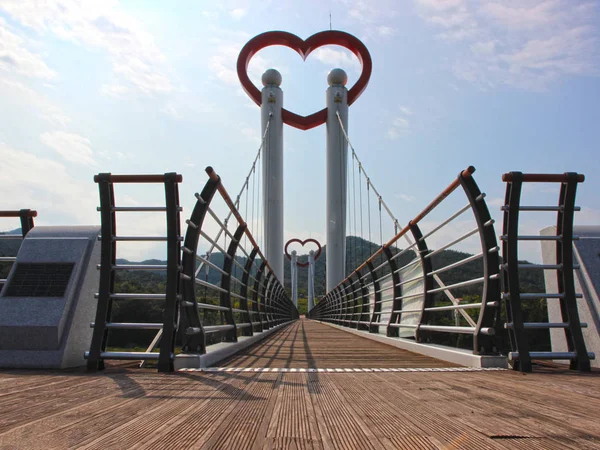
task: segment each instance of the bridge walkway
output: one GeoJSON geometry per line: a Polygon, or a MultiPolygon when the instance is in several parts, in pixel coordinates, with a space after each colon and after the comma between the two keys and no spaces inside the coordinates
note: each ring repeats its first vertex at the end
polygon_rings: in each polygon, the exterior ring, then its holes
{"type": "MultiPolygon", "coordinates": [[[[493,449],[510,448],[531,449],[600,448],[600,371],[583,374],[553,367],[538,367],[534,373],[524,374],[508,371],[463,371],[459,368],[436,367],[385,371],[301,372],[290,373],[294,365],[335,366],[397,366],[403,362],[375,351],[381,358],[362,363],[368,344],[350,339],[350,334],[312,322],[301,321],[226,363],[236,371],[217,370],[160,374],[154,370],[120,365],[98,373],[79,371],[0,371],[0,448],[57,449],[180,449],[195,448],[228,449],[388,449],[405,448],[446,449],[493,449]],[[287,371],[245,371],[238,366],[263,367],[269,364],[287,371]]],[[[420,364],[438,364],[430,360],[420,364]]]]}
{"type": "Polygon", "coordinates": [[[224,367],[249,368],[395,368],[428,368],[455,367],[453,364],[390,346],[337,329],[326,324],[310,320],[301,319],[242,352],[219,364],[224,367]]]}

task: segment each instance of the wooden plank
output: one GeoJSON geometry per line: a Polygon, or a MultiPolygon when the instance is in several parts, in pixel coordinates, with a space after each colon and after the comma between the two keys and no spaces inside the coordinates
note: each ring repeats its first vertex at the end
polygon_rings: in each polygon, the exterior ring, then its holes
{"type": "Polygon", "coordinates": [[[456,365],[394,347],[354,335],[317,322],[306,320],[300,320],[275,333],[268,339],[258,343],[218,364],[221,367],[297,368],[389,368],[452,367],[456,365]]]}
{"type": "Polygon", "coordinates": [[[6,388],[0,394],[0,448],[126,448],[173,449],[196,448],[315,449],[370,448],[379,449],[414,448],[600,448],[600,371],[582,374],[551,365],[544,366],[541,371],[525,375],[510,371],[488,372],[397,372],[389,369],[400,367],[442,367],[447,364],[368,340],[311,321],[301,321],[281,331],[265,342],[231,359],[231,367],[316,368],[330,368],[330,372],[183,372],[166,375],[128,365],[117,365],[95,374],[75,371],[0,371],[0,386],[6,388]],[[384,370],[363,371],[360,367],[384,370]],[[353,367],[358,370],[334,370],[353,367]]]}

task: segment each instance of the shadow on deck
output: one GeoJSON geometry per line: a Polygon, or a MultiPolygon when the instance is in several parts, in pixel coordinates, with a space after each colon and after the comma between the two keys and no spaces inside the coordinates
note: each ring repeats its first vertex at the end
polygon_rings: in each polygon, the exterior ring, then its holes
{"type": "MultiPolygon", "coordinates": [[[[585,374],[568,372],[550,365],[531,374],[522,374],[510,371],[438,372],[268,372],[182,372],[174,374],[159,374],[152,371],[119,364],[102,373],[35,371],[0,371],[0,448],[82,448],[87,449],[128,448],[169,449],[190,448],[240,449],[244,448],[337,449],[432,448],[524,448],[600,448],[600,371],[585,374]]],[[[311,368],[334,367],[449,367],[444,363],[384,345],[314,322],[300,321],[222,364],[231,367],[311,368]]]]}

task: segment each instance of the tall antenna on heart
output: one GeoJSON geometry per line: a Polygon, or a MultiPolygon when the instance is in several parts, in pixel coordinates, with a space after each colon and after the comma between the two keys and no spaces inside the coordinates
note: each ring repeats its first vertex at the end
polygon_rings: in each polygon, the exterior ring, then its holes
{"type": "Polygon", "coordinates": [[[329,12],[329,18],[330,30],[332,30],[332,26],[331,13],[331,9],[329,12]]]}

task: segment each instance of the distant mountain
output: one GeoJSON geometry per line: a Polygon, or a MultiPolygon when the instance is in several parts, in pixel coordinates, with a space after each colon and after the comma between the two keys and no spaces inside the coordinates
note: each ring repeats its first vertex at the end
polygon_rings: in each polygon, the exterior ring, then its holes
{"type": "MultiPolygon", "coordinates": [[[[164,270],[150,270],[148,271],[117,271],[115,281],[115,292],[128,293],[165,293],[166,275],[164,270]]],[[[142,301],[136,300],[120,300],[113,303],[112,316],[115,322],[162,322],[164,302],[157,300],[142,301]]],[[[346,248],[346,273],[349,273],[361,264],[381,246],[355,236],[348,236],[346,248]]],[[[477,260],[440,274],[440,278],[447,285],[466,280],[480,277],[482,273],[482,260],[477,260]]],[[[111,330],[111,345],[129,347],[145,345],[152,339],[153,333],[148,331],[139,331],[128,333],[118,330],[111,330]]],[[[542,271],[522,271],[520,278],[522,292],[546,292],[542,271]]],[[[539,322],[548,321],[545,300],[534,300],[522,303],[526,322],[539,322]]],[[[315,264],[315,293],[318,298],[325,294],[326,273],[326,257],[327,247],[323,246],[321,255],[315,264]]],[[[432,265],[435,270],[471,256],[467,253],[445,249],[432,257],[432,265]]],[[[300,313],[306,312],[306,299],[308,279],[308,268],[298,268],[298,281],[300,313]]],[[[479,301],[481,290],[480,284],[453,290],[455,296],[473,302],[479,301]]],[[[215,268],[207,267],[200,270],[198,278],[219,286],[223,275],[215,268]]],[[[542,350],[549,348],[549,335],[548,330],[531,331],[535,349],[542,350]]],[[[0,239],[0,256],[15,256],[20,244],[20,240],[4,240],[0,239]]],[[[207,296],[203,301],[218,303],[219,293],[199,286],[196,291],[200,297],[207,296]]],[[[164,265],[166,261],[155,259],[133,262],[123,259],[118,259],[117,264],[164,265]]],[[[416,258],[414,251],[407,251],[396,259],[398,267],[402,267],[416,258]]],[[[245,265],[246,257],[237,256],[233,274],[238,279],[242,279],[242,271],[240,267],[245,265]]],[[[220,251],[210,255],[210,262],[219,267],[223,267],[224,256],[220,251]]],[[[286,289],[290,292],[290,263],[285,259],[284,281],[286,289]]],[[[218,313],[211,312],[203,314],[207,324],[218,320],[218,313]]],[[[0,278],[5,278],[10,267],[10,263],[0,263],[0,278]]],[[[436,303],[449,304],[443,293],[438,293],[436,297],[436,303]]],[[[239,294],[240,287],[239,283],[232,283],[232,289],[239,294]]],[[[379,256],[374,263],[376,267],[384,261],[383,256],[379,256]]],[[[445,319],[450,324],[454,323],[451,311],[445,319]]],[[[299,255],[299,261],[304,262],[308,260],[308,255],[299,255]]],[[[395,254],[401,250],[393,248],[391,252],[395,254]]],[[[12,230],[11,234],[20,233],[20,230],[12,230]]],[[[468,346],[468,342],[462,342],[461,346],[468,346]]],[[[456,345],[451,342],[442,342],[448,345],[456,345]]],[[[389,271],[386,264],[384,271],[389,271]]]]}
{"type": "MultiPolygon", "coordinates": [[[[346,273],[349,273],[361,264],[381,246],[358,237],[348,236],[346,250],[346,273]]],[[[481,277],[483,269],[481,258],[451,270],[438,274],[441,280],[448,285],[475,278],[481,277]]],[[[542,271],[522,271],[520,275],[521,288],[523,292],[545,292],[545,286],[542,271]]],[[[145,284],[151,279],[164,280],[164,271],[124,271],[118,273],[118,280],[145,284]]],[[[325,295],[326,277],[326,258],[327,246],[323,246],[321,255],[315,264],[315,295],[319,297],[325,295]]],[[[432,265],[434,270],[472,256],[468,253],[451,250],[444,250],[432,257],[432,265]]],[[[198,278],[213,284],[220,285],[222,275],[219,271],[206,265],[198,274],[198,278]]],[[[308,282],[308,268],[298,268],[298,283],[299,297],[306,297],[308,282]]],[[[475,285],[453,291],[457,297],[476,297],[480,295],[481,289],[480,285],[475,285]]],[[[395,260],[399,268],[414,260],[416,256],[413,251],[407,251],[395,260]]],[[[286,257],[284,267],[284,283],[287,290],[291,292],[290,275],[290,264],[286,257]]],[[[235,264],[233,274],[236,278],[241,279],[242,271],[239,266],[244,266],[246,262],[246,257],[235,257],[239,265],[235,264]]],[[[219,251],[210,255],[210,261],[218,267],[223,267],[224,256],[219,251]]],[[[166,264],[166,262],[154,259],[135,263],[119,258],[118,264],[166,264]]],[[[373,265],[378,266],[384,261],[384,256],[379,256],[373,265]]],[[[305,263],[308,259],[308,255],[299,255],[298,260],[305,263]]],[[[400,249],[393,248],[391,253],[396,254],[400,249]]],[[[540,308],[533,308],[539,310],[535,315],[539,320],[540,308]]],[[[525,305],[526,309],[536,302],[532,302],[525,305]]],[[[444,294],[439,294],[440,300],[445,299],[444,294]]],[[[386,264],[383,270],[389,272],[386,264]]]]}
{"type": "Polygon", "coordinates": [[[0,232],[0,235],[4,235],[8,234],[9,235],[18,234],[22,234],[22,229],[20,228],[18,228],[13,230],[0,232]]]}

